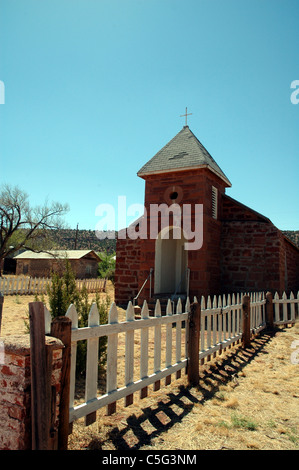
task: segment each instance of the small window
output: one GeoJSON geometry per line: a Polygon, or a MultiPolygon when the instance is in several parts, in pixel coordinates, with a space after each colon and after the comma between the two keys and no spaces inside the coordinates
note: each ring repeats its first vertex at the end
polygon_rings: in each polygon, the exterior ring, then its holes
{"type": "Polygon", "coordinates": [[[91,275],[92,271],[92,269],[91,265],[86,265],[85,270],[86,275],[91,275]]]}
{"type": "Polygon", "coordinates": [[[216,188],[212,186],[212,217],[215,219],[217,219],[218,203],[218,192],[217,188],[216,188]]]}

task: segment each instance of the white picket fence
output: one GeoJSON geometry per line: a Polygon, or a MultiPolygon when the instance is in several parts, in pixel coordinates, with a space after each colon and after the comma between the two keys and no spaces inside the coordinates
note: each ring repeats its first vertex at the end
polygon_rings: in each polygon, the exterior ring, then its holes
{"type": "Polygon", "coordinates": [[[211,355],[215,356],[216,352],[226,348],[230,345],[239,341],[242,336],[241,325],[242,312],[241,295],[239,294],[233,294],[232,296],[228,295],[227,298],[225,296],[213,297],[213,299],[209,296],[206,303],[204,296],[201,300],[201,325],[200,348],[199,358],[203,364],[205,358],[210,361],[211,355]]]}
{"type": "MultiPolygon", "coordinates": [[[[204,296],[201,300],[201,333],[200,342],[201,348],[199,357],[202,364],[206,357],[208,361],[212,355],[215,357],[216,352],[227,348],[241,340],[242,336],[242,296],[245,294],[231,294],[233,295],[213,297],[213,299],[209,296],[206,303],[204,296]]],[[[250,296],[250,329],[252,334],[256,334],[266,327],[265,310],[266,300],[263,292],[247,294],[250,296]]]]}
{"type": "Polygon", "coordinates": [[[182,322],[188,320],[188,303],[185,309],[185,313],[182,313],[182,303],[178,302],[175,315],[172,311],[172,304],[169,299],[166,315],[162,317],[160,303],[156,302],[154,317],[150,317],[148,306],[145,300],[141,313],[141,319],[135,319],[134,309],[132,303],[128,304],[125,321],[118,322],[118,310],[115,303],[112,304],[109,313],[108,324],[99,325],[99,315],[96,305],[92,306],[89,316],[88,327],[78,329],[78,317],[75,307],[71,305],[66,314],[72,321],[71,379],[70,406],[70,422],[94,412],[100,408],[113,403],[120,399],[130,396],[135,392],[146,389],[149,385],[154,384],[187,366],[187,357],[186,352],[182,352],[182,322]],[[87,340],[87,362],[85,403],[74,406],[75,389],[75,375],[77,342],[81,340],[87,340]],[[108,336],[106,377],[107,393],[97,397],[98,369],[98,337],[108,336]],[[120,333],[125,333],[125,346],[124,383],[119,385],[118,374],[118,337],[120,333]],[[153,370],[149,372],[149,330],[154,327],[154,347],[153,370]],[[165,325],[165,364],[161,363],[162,341],[161,328],[165,325]],[[138,331],[140,338],[140,348],[137,356],[135,352],[135,335],[138,331]],[[176,325],[176,343],[173,345],[173,325],[176,325]],[[173,346],[175,346],[175,360],[172,362],[173,352],[173,346]],[[136,367],[136,356],[139,359],[139,367],[136,367]],[[140,377],[135,377],[138,370],[140,377]]]}
{"type": "MultiPolygon", "coordinates": [[[[140,319],[135,319],[134,309],[132,303],[128,303],[125,320],[119,322],[119,313],[115,303],[111,305],[107,324],[99,324],[99,314],[96,304],[91,307],[87,327],[78,328],[78,315],[74,306],[70,306],[66,314],[72,321],[71,381],[70,402],[70,423],[84,416],[95,414],[96,410],[129,396],[133,398],[134,392],[147,390],[147,386],[154,385],[155,390],[160,387],[160,381],[165,378],[170,383],[172,373],[179,377],[182,369],[186,368],[188,359],[187,348],[188,328],[189,330],[188,316],[190,309],[190,302],[188,298],[184,309],[180,298],[174,311],[173,302],[168,301],[166,315],[161,315],[161,307],[158,299],[155,306],[154,316],[150,316],[147,301],[143,305],[140,319]],[[76,362],[77,341],[87,340],[87,362],[85,402],[75,405],[76,362]],[[106,393],[98,397],[98,359],[99,337],[108,336],[106,378],[106,393]],[[121,333],[125,335],[125,363],[121,368],[118,362],[118,344],[121,333]],[[123,383],[120,383],[120,372],[124,368],[123,383]]],[[[199,361],[202,363],[234,344],[242,339],[242,294],[227,296],[201,299],[201,328],[199,361]]],[[[289,300],[285,294],[280,300],[277,294],[273,300],[275,311],[275,324],[292,323],[299,319],[299,291],[296,299],[292,293],[289,300]],[[281,319],[280,308],[283,316],[281,319]]],[[[264,293],[250,294],[251,326],[251,333],[256,334],[266,327],[265,313],[266,301],[264,293]]]]}
{"type": "MultiPolygon", "coordinates": [[[[128,303],[125,320],[119,322],[119,312],[114,302],[111,306],[108,317],[108,323],[100,325],[99,314],[96,304],[92,305],[89,315],[87,327],[78,328],[78,313],[72,304],[65,315],[72,320],[71,370],[70,385],[70,410],[69,417],[70,423],[89,414],[89,419],[99,409],[127,397],[132,397],[128,404],[133,403],[133,393],[139,391],[144,392],[150,385],[154,385],[154,390],[160,389],[160,380],[165,379],[165,384],[171,383],[171,374],[176,373],[177,378],[181,376],[181,371],[186,368],[188,360],[188,340],[190,302],[188,298],[184,309],[180,298],[174,310],[174,303],[168,300],[166,315],[162,315],[159,299],[155,304],[154,316],[150,316],[147,301],[143,305],[140,319],[136,319],[132,302],[128,303]],[[76,366],[77,342],[87,340],[85,403],[75,404],[76,366]],[[106,393],[98,396],[98,363],[99,337],[108,336],[106,378],[106,393]],[[119,347],[119,340],[122,334],[125,336],[125,354],[123,366],[118,363],[119,347]]],[[[242,298],[244,294],[233,294],[229,296],[201,298],[201,323],[199,359],[201,364],[230,347],[242,339],[242,298]]],[[[273,302],[275,312],[274,325],[291,324],[299,320],[299,291],[296,299],[291,292],[289,299],[284,293],[281,299],[276,293],[273,302]]],[[[256,334],[266,327],[266,301],[264,293],[252,293],[250,297],[250,328],[252,334],[256,334]]],[[[51,315],[45,307],[45,317],[46,335],[51,331],[51,315]]],[[[94,421],[94,417],[88,420],[88,424],[94,421]]],[[[198,301],[195,296],[194,302],[198,301]]]]}
{"type": "Polygon", "coordinates": [[[277,325],[289,323],[294,323],[297,318],[298,320],[299,312],[298,313],[299,305],[299,292],[297,293],[297,297],[296,299],[292,291],[288,299],[285,291],[280,300],[278,293],[276,292],[273,299],[274,309],[274,323],[277,325]]]}
{"type": "MultiPolygon", "coordinates": [[[[47,294],[47,287],[51,285],[51,278],[34,278],[21,276],[19,277],[6,277],[0,278],[0,292],[4,295],[14,295],[47,294]]],[[[76,284],[79,289],[82,289],[83,285],[85,285],[88,292],[104,291],[106,286],[106,280],[98,278],[96,279],[90,279],[76,280],[76,284]]]]}

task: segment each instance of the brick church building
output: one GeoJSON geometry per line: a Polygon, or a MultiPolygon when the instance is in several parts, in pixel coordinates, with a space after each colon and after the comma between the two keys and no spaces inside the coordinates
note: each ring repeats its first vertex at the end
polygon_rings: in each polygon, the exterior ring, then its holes
{"type": "Polygon", "coordinates": [[[119,232],[117,242],[115,282],[115,300],[117,304],[125,306],[139,294],[135,304],[141,305],[145,299],[150,303],[158,297],[196,296],[258,291],[296,292],[299,288],[299,250],[269,219],[225,194],[226,188],[230,187],[231,183],[212,157],[186,124],[180,132],[140,169],[137,175],[145,180],[144,215],[129,227],[119,232]],[[164,209],[175,208],[177,212],[164,209]]]}

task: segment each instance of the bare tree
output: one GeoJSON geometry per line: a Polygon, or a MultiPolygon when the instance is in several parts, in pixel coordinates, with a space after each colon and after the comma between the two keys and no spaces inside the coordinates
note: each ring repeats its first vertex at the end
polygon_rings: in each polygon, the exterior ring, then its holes
{"type": "Polygon", "coordinates": [[[22,248],[37,252],[45,250],[49,236],[50,230],[62,228],[63,217],[68,210],[68,205],[52,201],[49,205],[47,201],[41,206],[30,207],[27,193],[15,186],[5,185],[0,189],[0,268],[3,260],[6,256],[11,255],[22,248]]]}

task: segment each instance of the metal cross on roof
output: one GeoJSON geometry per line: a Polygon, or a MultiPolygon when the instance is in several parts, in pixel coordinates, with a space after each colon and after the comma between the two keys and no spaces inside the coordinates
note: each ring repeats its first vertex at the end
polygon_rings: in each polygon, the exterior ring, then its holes
{"type": "Polygon", "coordinates": [[[185,115],[185,124],[187,127],[187,116],[190,115],[192,115],[192,113],[187,114],[189,113],[187,113],[187,108],[186,106],[186,111],[184,115],[180,115],[180,117],[184,117],[185,115]]]}

